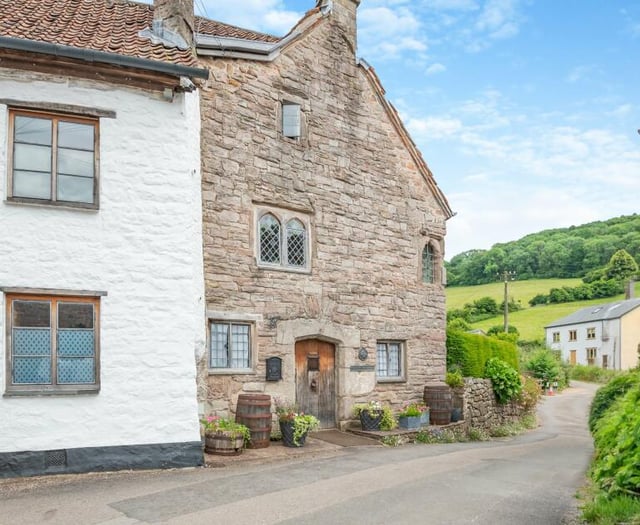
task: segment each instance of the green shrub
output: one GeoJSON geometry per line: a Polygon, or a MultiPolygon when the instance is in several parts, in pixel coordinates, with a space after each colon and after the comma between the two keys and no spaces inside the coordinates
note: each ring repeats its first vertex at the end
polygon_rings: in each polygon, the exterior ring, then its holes
{"type": "Polygon", "coordinates": [[[492,358],[487,361],[485,369],[485,377],[492,381],[494,392],[499,403],[506,403],[520,394],[522,386],[519,374],[515,369],[505,362],[497,358],[492,358]]]}
{"type": "Polygon", "coordinates": [[[490,438],[489,432],[481,428],[470,427],[467,434],[470,441],[488,441],[490,438]]]}
{"type": "Polygon", "coordinates": [[[570,378],[575,380],[599,383],[605,383],[618,374],[616,371],[603,369],[599,367],[584,365],[570,365],[569,374],[570,378]]]}
{"type": "Polygon", "coordinates": [[[560,360],[549,349],[543,348],[534,352],[529,358],[525,365],[526,370],[535,378],[543,382],[544,384],[560,380],[561,372],[560,360]]]}
{"type": "Polygon", "coordinates": [[[447,370],[460,370],[464,377],[484,377],[485,363],[491,358],[498,358],[517,369],[518,365],[518,358],[516,346],[513,342],[500,340],[496,338],[476,334],[472,334],[449,328],[447,332],[447,370]]]}
{"type": "Polygon", "coordinates": [[[464,381],[462,373],[458,369],[457,371],[447,372],[445,379],[446,384],[452,388],[458,388],[464,386],[464,381]]]}
{"type": "Polygon", "coordinates": [[[620,496],[609,499],[601,497],[597,497],[588,503],[583,507],[582,518],[589,523],[606,524],[619,524],[638,525],[640,522],[640,499],[629,496],[620,496]]]}
{"type": "Polygon", "coordinates": [[[610,497],[628,495],[636,497],[640,497],[640,413],[637,408],[640,401],[640,385],[636,384],[630,388],[624,396],[617,399],[600,419],[597,423],[594,435],[596,454],[591,473],[594,482],[610,497]]]}
{"type": "Polygon", "coordinates": [[[522,389],[517,399],[519,404],[528,412],[533,410],[536,406],[542,394],[541,388],[537,380],[529,376],[522,376],[521,379],[522,385],[522,389]]]}
{"type": "Polygon", "coordinates": [[[594,397],[590,408],[589,423],[589,429],[593,432],[597,423],[616,400],[625,394],[631,388],[640,383],[640,373],[636,370],[632,370],[621,374],[613,378],[605,385],[599,388],[594,397]]]}

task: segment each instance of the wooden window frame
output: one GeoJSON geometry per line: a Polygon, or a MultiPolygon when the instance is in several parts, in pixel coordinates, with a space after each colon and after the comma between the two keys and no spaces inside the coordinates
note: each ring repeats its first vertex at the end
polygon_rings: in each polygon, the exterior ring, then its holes
{"type": "Polygon", "coordinates": [[[380,383],[389,383],[406,382],[407,378],[406,375],[407,365],[406,367],[407,359],[407,348],[406,341],[400,340],[385,339],[376,341],[376,381],[380,383]],[[399,345],[399,352],[398,365],[400,374],[397,376],[379,375],[378,360],[378,349],[379,345],[387,345],[387,356],[388,354],[388,344],[395,344],[399,345]]]}
{"type": "Polygon", "coordinates": [[[31,204],[71,208],[77,208],[93,210],[99,209],[99,118],[91,116],[83,116],[50,111],[43,111],[28,109],[9,108],[7,188],[7,202],[27,204],[31,204]],[[52,122],[52,141],[51,148],[52,152],[50,180],[51,186],[51,199],[46,199],[17,196],[13,196],[14,165],[13,167],[15,140],[15,116],[46,119],[52,122]],[[92,125],[94,129],[93,155],[94,159],[93,186],[93,202],[91,203],[57,200],[57,181],[58,177],[57,168],[58,146],[57,128],[60,121],[78,123],[85,125],[92,125]]]}
{"type": "Polygon", "coordinates": [[[78,295],[68,294],[16,293],[5,293],[6,357],[6,387],[5,396],[60,395],[94,394],[100,392],[100,297],[103,293],[90,294],[85,292],[79,292],[78,295]],[[12,333],[13,325],[12,306],[15,301],[50,302],[51,356],[51,384],[13,384],[13,352],[12,333]],[[58,349],[57,345],[58,315],[58,307],[59,303],[86,304],[92,304],[94,308],[93,330],[94,334],[94,383],[57,384],[57,363],[58,349]]]}
{"type": "MultiPolygon", "coordinates": [[[[255,373],[255,358],[256,354],[255,341],[255,322],[248,319],[214,318],[209,318],[207,322],[207,366],[209,374],[214,375],[245,374],[251,374],[255,373]],[[229,326],[237,325],[248,326],[248,334],[249,338],[248,349],[249,353],[248,360],[248,367],[239,368],[227,367],[212,367],[212,326],[215,324],[221,324],[229,326]]],[[[229,347],[228,352],[232,351],[229,347]]]]}

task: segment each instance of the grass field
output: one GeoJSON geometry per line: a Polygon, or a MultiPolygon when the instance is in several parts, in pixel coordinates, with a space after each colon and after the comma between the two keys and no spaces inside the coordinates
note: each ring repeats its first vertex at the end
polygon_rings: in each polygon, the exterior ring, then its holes
{"type": "MultiPolygon", "coordinates": [[[[551,287],[574,286],[580,283],[581,279],[550,279],[546,280],[514,281],[509,283],[509,297],[520,302],[524,309],[509,314],[509,324],[515,326],[519,330],[521,339],[526,340],[542,339],[544,335],[544,326],[559,318],[566,316],[586,306],[611,302],[622,299],[624,295],[608,298],[549,305],[539,305],[533,308],[528,305],[529,298],[541,293],[548,293],[551,287]]],[[[447,310],[460,308],[465,304],[486,296],[494,298],[498,303],[502,302],[504,294],[504,282],[484,285],[446,288],[447,310]]],[[[478,328],[486,330],[493,326],[504,324],[502,315],[473,324],[473,328],[478,328]]],[[[640,298],[640,283],[636,283],[635,296],[640,298]]]]}

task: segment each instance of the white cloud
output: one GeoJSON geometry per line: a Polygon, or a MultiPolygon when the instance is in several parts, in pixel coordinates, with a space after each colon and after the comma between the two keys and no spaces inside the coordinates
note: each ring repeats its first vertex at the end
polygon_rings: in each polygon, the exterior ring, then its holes
{"type": "MultiPolygon", "coordinates": [[[[277,35],[283,35],[288,32],[303,15],[305,11],[313,7],[312,2],[300,2],[306,5],[300,7],[300,12],[286,9],[283,0],[238,0],[234,1],[202,0],[206,10],[206,16],[215,20],[245,28],[277,35]]],[[[198,8],[201,2],[199,0],[195,2],[197,12],[203,11],[198,8]]]]}
{"type": "Polygon", "coordinates": [[[427,67],[426,71],[424,72],[428,75],[432,75],[440,73],[446,71],[446,67],[443,64],[439,63],[434,63],[427,67]]]}
{"type": "Polygon", "coordinates": [[[570,83],[575,83],[584,80],[589,80],[591,74],[595,72],[596,68],[592,65],[581,65],[573,68],[566,76],[565,80],[570,83]]]}
{"type": "Polygon", "coordinates": [[[458,119],[446,117],[427,117],[422,119],[407,117],[403,117],[406,126],[414,139],[420,139],[421,141],[436,140],[456,135],[462,128],[462,122],[458,119]]]}
{"type": "Polygon", "coordinates": [[[412,55],[424,53],[428,47],[426,39],[421,30],[421,23],[417,16],[412,13],[410,9],[403,6],[395,7],[382,6],[376,7],[368,7],[362,6],[358,14],[358,29],[359,47],[365,56],[378,60],[396,59],[403,53],[409,51],[412,55]]]}

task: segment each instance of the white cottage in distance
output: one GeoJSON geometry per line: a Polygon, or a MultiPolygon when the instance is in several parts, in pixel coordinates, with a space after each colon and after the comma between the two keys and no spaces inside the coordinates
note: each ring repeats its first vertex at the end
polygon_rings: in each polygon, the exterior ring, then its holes
{"type": "Polygon", "coordinates": [[[194,354],[205,351],[200,175],[200,110],[195,82],[207,76],[189,50],[139,34],[153,24],[152,6],[134,3],[19,0],[0,3],[0,269],[0,355],[5,364],[0,369],[0,477],[95,470],[202,465],[194,354]]]}
{"type": "Polygon", "coordinates": [[[590,365],[618,370],[633,368],[638,365],[640,352],[640,297],[587,307],[579,310],[570,315],[555,321],[545,327],[546,345],[552,349],[561,351],[562,359],[572,364],[590,365]]]}

